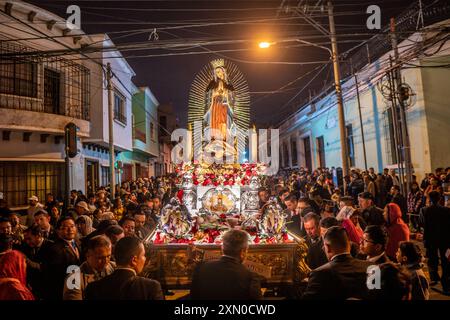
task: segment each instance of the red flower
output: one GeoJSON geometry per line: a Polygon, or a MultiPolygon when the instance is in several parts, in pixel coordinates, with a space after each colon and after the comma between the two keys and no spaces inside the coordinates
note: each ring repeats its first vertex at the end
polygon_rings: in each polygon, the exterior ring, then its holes
{"type": "Polygon", "coordinates": [[[226,219],[226,215],[225,214],[221,214],[220,217],[220,219],[225,220],[226,219]]]}
{"type": "Polygon", "coordinates": [[[254,239],[254,243],[257,244],[259,244],[260,240],[259,236],[257,235],[254,239]]]}
{"type": "Polygon", "coordinates": [[[213,184],[214,186],[218,186],[220,184],[216,181],[214,181],[213,184]]]}

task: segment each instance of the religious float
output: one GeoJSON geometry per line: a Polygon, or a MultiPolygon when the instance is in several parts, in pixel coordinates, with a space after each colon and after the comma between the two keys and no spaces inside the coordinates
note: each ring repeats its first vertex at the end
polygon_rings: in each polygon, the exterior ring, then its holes
{"type": "Polygon", "coordinates": [[[162,209],[159,223],[146,240],[149,261],[145,271],[146,275],[160,281],[165,288],[174,289],[189,288],[191,276],[195,266],[199,262],[219,258],[221,254],[221,238],[226,231],[232,228],[244,229],[249,235],[249,249],[245,265],[262,276],[264,287],[291,286],[307,277],[309,269],[305,262],[307,247],[303,240],[288,232],[286,228],[287,218],[274,197],[259,211],[258,191],[267,168],[262,163],[249,163],[240,159],[245,152],[246,146],[236,139],[234,131],[248,127],[249,119],[248,87],[235,65],[221,59],[215,60],[202,71],[194,81],[190,99],[189,114],[189,122],[200,121],[204,133],[208,138],[193,139],[194,150],[201,150],[204,156],[196,157],[195,161],[180,163],[176,170],[178,175],[180,192],[178,197],[174,198],[162,209]],[[232,163],[220,161],[228,157],[234,159],[232,163]],[[232,71],[228,79],[227,69],[232,71]]]}

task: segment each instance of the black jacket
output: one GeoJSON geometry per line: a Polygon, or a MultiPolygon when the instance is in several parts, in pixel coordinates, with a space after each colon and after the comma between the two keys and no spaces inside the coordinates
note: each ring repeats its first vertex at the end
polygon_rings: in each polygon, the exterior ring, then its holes
{"type": "Polygon", "coordinates": [[[88,284],[85,291],[85,299],[88,300],[163,300],[164,298],[159,281],[138,276],[131,270],[118,268],[111,274],[97,281],[88,284]]]}
{"type": "MultiPolygon", "coordinates": [[[[46,286],[44,294],[44,299],[49,300],[62,300],[62,297],[65,279],[67,275],[67,268],[74,265],[78,266],[81,264],[79,256],[76,256],[68,243],[61,239],[57,239],[49,250],[49,257],[42,265],[42,271],[46,286]]],[[[81,255],[81,249],[77,246],[79,254],[81,255]]]]}
{"type": "Polygon", "coordinates": [[[306,232],[304,228],[302,220],[300,215],[295,215],[291,217],[290,221],[286,224],[287,230],[295,234],[296,236],[301,237],[306,237],[306,232]]]}
{"type": "Polygon", "coordinates": [[[368,289],[366,284],[367,274],[367,268],[374,263],[352,258],[349,254],[345,254],[334,257],[331,261],[311,272],[307,287],[301,299],[310,300],[345,300],[349,298],[354,298],[363,299],[368,297],[368,289]]]}
{"type": "Polygon", "coordinates": [[[242,263],[231,257],[223,256],[219,259],[198,264],[193,273],[191,289],[191,298],[195,300],[253,300],[261,298],[260,282],[260,278],[256,273],[249,271],[242,263]]]}
{"type": "Polygon", "coordinates": [[[32,292],[37,299],[43,299],[46,285],[43,278],[43,273],[42,268],[43,264],[51,258],[51,250],[53,245],[54,245],[53,241],[48,240],[44,240],[40,247],[34,248],[30,247],[24,243],[20,249],[25,255],[27,259],[27,279],[30,286],[31,286],[32,292]]]}
{"type": "Polygon", "coordinates": [[[319,237],[319,238],[316,242],[312,243],[308,236],[307,242],[308,246],[308,250],[306,260],[309,267],[314,270],[315,269],[327,263],[328,261],[327,257],[323,249],[323,242],[322,237],[319,237]]]}
{"type": "Polygon", "coordinates": [[[431,205],[431,206],[422,208],[420,212],[420,217],[421,225],[424,230],[423,238],[425,247],[428,248],[434,247],[435,248],[450,248],[450,208],[439,205],[431,205]]]}
{"type": "Polygon", "coordinates": [[[383,214],[383,209],[379,208],[375,206],[371,206],[363,211],[362,214],[363,218],[368,226],[373,225],[378,225],[382,226],[385,225],[385,222],[383,214]]]}

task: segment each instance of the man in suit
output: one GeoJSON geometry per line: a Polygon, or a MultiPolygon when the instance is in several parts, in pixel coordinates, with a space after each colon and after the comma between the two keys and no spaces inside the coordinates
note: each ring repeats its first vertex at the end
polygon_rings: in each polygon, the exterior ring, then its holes
{"type": "Polygon", "coordinates": [[[56,240],[57,236],[55,231],[53,227],[51,226],[50,221],[50,216],[46,210],[42,209],[41,209],[34,214],[34,218],[35,224],[39,226],[45,239],[52,240],[52,241],[56,240]]]}
{"type": "Polygon", "coordinates": [[[142,240],[143,240],[150,234],[151,230],[145,226],[146,220],[146,214],[142,211],[138,211],[134,214],[135,224],[135,233],[138,238],[142,240]]]}
{"type": "Polygon", "coordinates": [[[373,195],[369,192],[363,192],[358,195],[358,201],[359,205],[362,210],[362,216],[364,220],[368,226],[373,225],[385,225],[385,220],[383,216],[383,209],[376,207],[375,204],[373,195]]]}
{"type": "Polygon", "coordinates": [[[73,218],[69,216],[66,216],[59,219],[56,228],[59,236],[53,245],[50,250],[50,257],[43,265],[43,272],[46,285],[44,295],[46,300],[61,300],[63,296],[63,291],[64,283],[69,266],[80,266],[80,256],[81,250],[75,240],[77,234],[77,230],[75,222],[73,218]]]}
{"type": "Polygon", "coordinates": [[[306,233],[307,233],[306,242],[308,246],[308,250],[306,260],[308,265],[311,269],[315,269],[327,263],[328,261],[327,257],[323,249],[323,241],[320,232],[320,216],[314,213],[308,213],[304,218],[304,225],[306,233]]]}
{"type": "Polygon", "coordinates": [[[435,283],[439,281],[438,267],[440,258],[442,270],[442,275],[440,278],[443,290],[446,295],[450,295],[450,263],[445,254],[450,247],[450,208],[441,206],[439,202],[441,198],[441,194],[437,191],[433,191],[429,193],[430,206],[422,208],[420,215],[421,227],[422,225],[424,231],[423,235],[424,245],[425,246],[428,259],[428,266],[430,273],[431,282],[435,283]]]}
{"type": "Polygon", "coordinates": [[[292,219],[293,216],[297,215],[297,211],[298,199],[296,195],[292,193],[291,192],[284,200],[284,204],[286,208],[285,212],[286,212],[288,220],[292,219]]]}
{"type": "Polygon", "coordinates": [[[253,300],[261,298],[260,279],[258,275],[250,271],[242,264],[246,257],[248,248],[248,234],[244,231],[233,229],[224,234],[222,244],[222,257],[217,260],[201,263],[195,267],[192,279],[191,292],[191,298],[195,300],[253,300]]]}
{"type": "Polygon", "coordinates": [[[360,252],[366,256],[366,260],[370,261],[378,265],[386,262],[390,262],[390,260],[387,256],[385,252],[388,236],[386,231],[384,227],[376,225],[372,225],[367,227],[366,226],[360,245],[360,252]]]}
{"type": "Polygon", "coordinates": [[[288,221],[287,226],[288,231],[289,231],[300,237],[306,238],[307,234],[304,225],[303,217],[309,213],[314,212],[309,199],[307,198],[300,198],[297,202],[297,207],[295,215],[291,217],[290,221],[288,221]]]}
{"type": "Polygon", "coordinates": [[[88,284],[85,291],[85,300],[163,300],[164,298],[159,281],[137,276],[143,269],[146,261],[144,244],[136,237],[124,237],[117,242],[114,252],[115,260],[117,267],[113,273],[99,280],[88,284]]]}
{"type": "Polygon", "coordinates": [[[344,228],[336,226],[328,229],[324,237],[324,249],[329,261],[328,263],[316,269],[311,272],[307,287],[302,297],[304,300],[345,300],[350,298],[365,299],[368,295],[368,289],[366,284],[367,274],[367,270],[371,263],[353,258],[350,254],[350,242],[344,228]]]}
{"type": "Polygon", "coordinates": [[[26,255],[27,271],[27,278],[32,289],[33,295],[38,299],[42,299],[45,285],[42,273],[42,265],[50,259],[50,250],[54,243],[44,237],[43,232],[39,226],[35,224],[24,231],[24,241],[20,249],[26,255]]]}
{"type": "Polygon", "coordinates": [[[112,245],[108,237],[104,235],[99,235],[89,239],[87,244],[86,261],[80,265],[79,273],[70,274],[68,275],[64,284],[63,299],[66,300],[83,300],[85,294],[85,290],[88,284],[94,281],[96,281],[108,275],[113,273],[115,267],[115,263],[110,261],[112,245]],[[73,283],[79,284],[74,287],[73,283]]]}

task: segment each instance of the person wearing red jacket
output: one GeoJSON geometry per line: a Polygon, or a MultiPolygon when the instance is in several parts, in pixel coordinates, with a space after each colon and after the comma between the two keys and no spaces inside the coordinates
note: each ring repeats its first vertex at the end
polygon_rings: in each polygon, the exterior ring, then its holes
{"type": "Polygon", "coordinates": [[[396,261],[396,254],[398,250],[400,242],[405,241],[409,241],[410,232],[408,227],[402,218],[402,212],[400,208],[396,203],[390,203],[385,206],[384,212],[384,217],[386,221],[387,230],[388,234],[388,240],[386,250],[387,255],[392,261],[396,261]]]}
{"type": "Polygon", "coordinates": [[[5,253],[0,256],[0,300],[36,300],[26,284],[26,262],[25,257],[20,251],[12,250],[5,253]]]}

